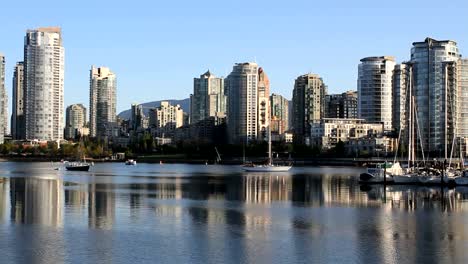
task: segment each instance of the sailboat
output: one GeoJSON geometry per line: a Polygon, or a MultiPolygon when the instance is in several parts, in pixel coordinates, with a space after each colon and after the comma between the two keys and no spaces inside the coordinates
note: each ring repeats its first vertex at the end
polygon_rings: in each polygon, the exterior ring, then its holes
{"type": "Polygon", "coordinates": [[[65,166],[66,170],[71,171],[89,171],[91,164],[87,162],[85,157],[82,151],[82,142],[80,138],[80,152],[82,157],[82,161],[70,162],[66,162],[65,166]]]}
{"type": "Polygon", "coordinates": [[[89,171],[90,165],[90,164],[85,161],[84,162],[80,161],[76,162],[67,162],[67,164],[65,166],[66,170],[71,171],[89,171]]]}
{"type": "MultiPolygon", "coordinates": [[[[429,179],[427,173],[421,171],[416,162],[416,150],[415,141],[420,141],[422,156],[425,165],[425,159],[422,141],[421,136],[417,137],[420,133],[420,129],[417,112],[415,99],[413,94],[412,83],[412,78],[410,78],[410,82],[408,88],[409,96],[407,97],[408,107],[408,150],[408,164],[406,170],[402,173],[394,175],[393,176],[394,183],[399,184],[418,184],[427,182],[429,179]],[[417,132],[415,136],[415,122],[416,124],[416,130],[417,132]]],[[[412,76],[412,70],[409,75],[412,76]]]]}
{"type": "Polygon", "coordinates": [[[269,132],[268,139],[268,163],[263,165],[258,165],[250,163],[251,164],[246,164],[242,165],[242,169],[249,172],[285,172],[290,170],[292,166],[286,166],[274,165],[273,163],[272,152],[271,131],[269,125],[268,127],[268,134],[269,132]]]}
{"type": "MultiPolygon", "coordinates": [[[[414,134],[414,125],[413,116],[415,116],[417,129],[419,132],[419,126],[415,109],[415,105],[414,98],[411,93],[411,89],[410,88],[409,105],[409,112],[408,127],[409,131],[408,136],[408,166],[404,172],[394,175],[393,176],[394,183],[399,184],[417,184],[421,183],[426,180],[426,177],[418,175],[420,174],[415,161],[416,159],[416,147],[414,143],[415,139],[417,141],[414,134]]],[[[422,155],[424,156],[424,151],[422,151],[422,155]]]]}
{"type": "Polygon", "coordinates": [[[454,181],[456,185],[468,185],[468,171],[465,170],[465,162],[463,157],[462,146],[462,142],[463,138],[461,139],[460,140],[460,151],[459,149],[460,155],[460,175],[454,177],[454,181]]]}
{"type": "MultiPolygon", "coordinates": [[[[435,164],[426,164],[426,159],[424,155],[423,143],[421,138],[416,105],[412,91],[411,79],[410,78],[409,91],[409,137],[408,166],[407,173],[402,175],[393,176],[395,183],[404,184],[410,184],[415,183],[427,185],[434,185],[449,184],[458,173],[457,171],[449,167],[447,171],[448,145],[448,106],[449,100],[448,95],[447,82],[445,85],[445,102],[444,109],[445,113],[444,118],[445,121],[444,144],[445,149],[443,166],[435,164]],[[415,148],[414,143],[418,141],[419,138],[424,166],[421,168],[415,165],[415,148]],[[416,122],[416,140],[414,135],[415,129],[412,120],[413,114],[416,122]]],[[[452,153],[454,148],[455,137],[452,143],[452,153]]]]}

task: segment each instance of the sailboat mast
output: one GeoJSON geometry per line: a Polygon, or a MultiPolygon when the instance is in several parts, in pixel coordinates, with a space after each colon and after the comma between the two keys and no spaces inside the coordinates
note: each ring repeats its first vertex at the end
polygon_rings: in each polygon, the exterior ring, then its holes
{"type": "Polygon", "coordinates": [[[412,109],[412,68],[411,66],[409,75],[408,94],[409,92],[408,101],[408,108],[409,112],[408,117],[408,168],[412,167],[411,166],[412,152],[412,136],[413,132],[412,127],[412,114],[413,116],[412,109]]]}
{"type": "Polygon", "coordinates": [[[445,121],[444,128],[444,159],[447,160],[448,153],[446,152],[448,151],[447,148],[447,135],[448,137],[447,128],[448,124],[447,120],[448,118],[447,113],[448,115],[447,106],[447,96],[448,88],[447,90],[448,82],[448,66],[449,65],[445,64],[445,90],[444,101],[445,99],[444,106],[444,112],[445,110],[444,117],[444,123],[445,121]]]}
{"type": "Polygon", "coordinates": [[[272,165],[272,147],[271,134],[270,123],[268,126],[268,156],[269,154],[268,159],[268,164],[271,165],[272,165]]]}
{"type": "Polygon", "coordinates": [[[463,157],[462,148],[462,140],[460,137],[459,142],[459,152],[460,158],[459,156],[460,168],[463,169],[464,167],[463,157]]]}

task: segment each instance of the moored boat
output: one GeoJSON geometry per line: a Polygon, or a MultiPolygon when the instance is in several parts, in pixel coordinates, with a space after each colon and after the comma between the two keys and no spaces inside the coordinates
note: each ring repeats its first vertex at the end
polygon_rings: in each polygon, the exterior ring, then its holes
{"type": "Polygon", "coordinates": [[[393,177],[395,185],[396,184],[416,184],[420,183],[419,176],[412,174],[405,174],[403,175],[394,175],[393,177]]]}
{"type": "Polygon", "coordinates": [[[85,162],[67,162],[65,166],[66,170],[71,171],[89,171],[90,165],[89,163],[85,162]]]}
{"type": "Polygon", "coordinates": [[[374,164],[368,166],[366,172],[360,174],[359,179],[360,183],[381,183],[388,182],[390,183],[394,181],[393,176],[396,172],[397,173],[401,172],[401,168],[398,162],[394,163],[395,164],[390,163],[374,164]],[[385,179],[383,178],[385,173],[385,179]]]}
{"type": "Polygon", "coordinates": [[[136,160],[130,159],[126,161],[125,164],[126,165],[136,165],[136,160]]]}
{"type": "Polygon", "coordinates": [[[285,172],[290,170],[292,166],[288,166],[272,165],[269,164],[265,165],[246,165],[242,166],[243,170],[250,172],[285,172]]]}
{"type": "Polygon", "coordinates": [[[263,164],[257,165],[258,164],[249,163],[242,165],[242,169],[245,171],[250,172],[286,172],[290,170],[292,166],[277,165],[273,164],[272,149],[271,135],[271,131],[269,127],[268,128],[268,160],[267,164],[263,164]]]}

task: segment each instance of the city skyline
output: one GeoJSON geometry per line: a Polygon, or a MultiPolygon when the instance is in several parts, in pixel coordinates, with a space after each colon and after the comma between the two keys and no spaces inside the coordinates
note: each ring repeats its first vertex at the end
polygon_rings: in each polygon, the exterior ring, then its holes
{"type": "MultiPolygon", "coordinates": [[[[212,11],[232,10],[232,14],[217,15],[212,12],[204,17],[196,13],[198,4],[188,3],[181,11],[175,4],[167,3],[157,9],[150,3],[147,10],[140,10],[135,20],[118,18],[135,9],[119,4],[109,6],[104,2],[97,4],[113,10],[104,17],[92,10],[87,11],[88,21],[81,21],[74,11],[83,7],[79,5],[66,8],[60,5],[50,7],[56,16],[52,18],[34,12],[34,8],[41,8],[37,3],[31,3],[31,9],[26,10],[25,20],[1,29],[0,33],[7,37],[0,48],[6,57],[6,69],[7,91],[11,94],[11,82],[14,65],[21,60],[23,36],[25,29],[58,24],[63,30],[67,61],[65,69],[65,105],[76,103],[87,103],[87,93],[82,92],[87,86],[87,76],[90,65],[104,65],[113,69],[119,77],[119,87],[118,112],[127,109],[129,105],[153,100],[177,98],[187,98],[191,90],[193,77],[208,69],[220,76],[226,77],[233,63],[241,61],[256,61],[268,72],[271,83],[271,91],[291,99],[291,88],[297,75],[313,72],[321,75],[329,86],[330,93],[337,93],[356,89],[356,61],[365,57],[386,54],[396,57],[397,64],[408,59],[410,54],[408,49],[413,41],[431,37],[437,39],[452,39],[458,42],[461,51],[467,51],[468,39],[462,32],[462,25],[467,23],[462,13],[468,8],[465,3],[457,5],[457,9],[444,12],[446,7],[419,8],[420,1],[405,4],[405,9],[397,7],[399,3],[385,4],[379,7],[367,1],[361,3],[341,4],[339,8],[334,8],[334,3],[310,3],[298,1],[287,6],[269,2],[269,12],[263,12],[255,18],[263,6],[261,2],[252,3],[252,13],[245,12],[235,4],[215,5],[208,7],[212,11]],[[254,18],[262,23],[264,34],[254,35],[236,29],[238,17],[245,18],[254,18]],[[197,40],[194,32],[203,27],[210,32],[219,32],[220,45],[207,40],[197,40]],[[172,23],[174,17],[186,16],[194,24],[184,27],[172,23]],[[411,26],[398,27],[401,23],[412,16],[417,18],[437,16],[438,20],[414,19],[411,26]],[[130,44],[128,40],[117,41],[122,29],[135,29],[126,31],[129,39],[140,40],[130,44]],[[103,33],[95,27],[87,27],[88,23],[97,24],[106,23],[109,32],[103,33]],[[139,65],[151,65],[151,60],[165,61],[141,71],[139,65]],[[330,20],[319,27],[309,27],[324,19],[330,20]],[[451,19],[450,27],[441,20],[449,14],[451,19]],[[195,39],[194,45],[186,46],[185,38],[195,39]],[[381,25],[369,25],[368,21],[379,21],[381,25]],[[340,32],[339,38],[326,32],[340,32]],[[250,40],[244,44],[242,34],[250,40]],[[298,33],[309,31],[311,36],[298,33]],[[179,70],[170,72],[171,67],[179,70]],[[304,7],[298,10],[297,5],[304,7]]],[[[11,16],[22,10],[22,4],[6,3],[5,12],[0,21],[6,24],[11,16]]],[[[247,22],[238,21],[242,27],[247,22]]]]}

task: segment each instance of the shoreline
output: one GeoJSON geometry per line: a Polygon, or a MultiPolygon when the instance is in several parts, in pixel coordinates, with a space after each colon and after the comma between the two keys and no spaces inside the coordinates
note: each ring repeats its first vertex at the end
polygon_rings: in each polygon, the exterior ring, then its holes
{"type": "MultiPolygon", "coordinates": [[[[369,163],[376,163],[385,162],[385,159],[379,158],[368,158],[364,159],[350,158],[297,158],[299,159],[285,160],[278,160],[274,163],[281,164],[286,164],[290,163],[294,166],[298,167],[309,166],[330,166],[353,167],[364,167],[369,163]]],[[[157,164],[161,162],[167,164],[203,164],[236,165],[243,165],[243,158],[231,158],[225,159],[220,162],[215,162],[214,160],[202,159],[193,159],[178,157],[177,158],[168,156],[154,157],[148,157],[143,156],[134,158],[139,163],[157,164]]],[[[59,162],[63,160],[69,160],[65,158],[37,157],[0,157],[0,162],[59,162]]],[[[101,163],[101,162],[114,163],[125,162],[125,160],[95,159],[86,159],[90,162],[101,163]]],[[[264,158],[247,158],[251,162],[260,164],[266,159],[264,158]]],[[[387,162],[391,162],[388,159],[387,162]]]]}

